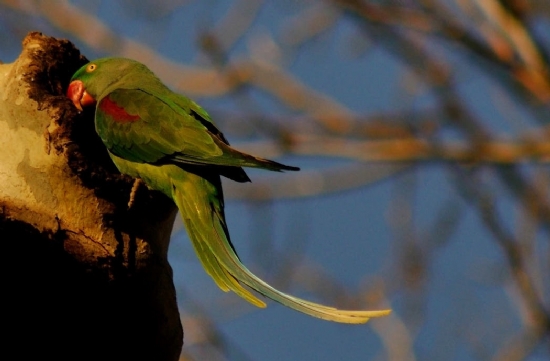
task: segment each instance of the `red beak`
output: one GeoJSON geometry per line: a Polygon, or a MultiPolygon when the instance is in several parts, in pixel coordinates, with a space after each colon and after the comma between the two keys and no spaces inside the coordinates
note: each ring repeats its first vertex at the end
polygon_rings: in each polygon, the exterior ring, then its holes
{"type": "Polygon", "coordinates": [[[89,95],[85,89],[84,84],[79,80],[75,80],[70,83],[67,91],[66,95],[73,103],[76,108],[81,112],[85,106],[94,105],[97,101],[90,95],[89,95]]]}

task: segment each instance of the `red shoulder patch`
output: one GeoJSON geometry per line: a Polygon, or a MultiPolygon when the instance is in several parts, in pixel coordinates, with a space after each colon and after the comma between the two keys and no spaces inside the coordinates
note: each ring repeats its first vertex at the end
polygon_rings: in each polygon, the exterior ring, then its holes
{"type": "Polygon", "coordinates": [[[100,102],[98,106],[99,109],[112,117],[114,121],[120,123],[124,123],[135,122],[141,118],[137,115],[133,115],[126,112],[125,109],[119,106],[112,100],[111,100],[109,96],[105,96],[100,102]]]}

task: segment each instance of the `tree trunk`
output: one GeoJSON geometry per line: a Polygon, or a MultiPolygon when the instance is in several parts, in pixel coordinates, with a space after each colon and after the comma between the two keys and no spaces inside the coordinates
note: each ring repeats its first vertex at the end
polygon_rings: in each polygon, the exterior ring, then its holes
{"type": "Polygon", "coordinates": [[[167,248],[176,210],[172,202],[163,195],[141,185],[130,208],[128,203],[134,180],[118,173],[94,129],[93,111],[79,113],[64,95],[71,75],[87,61],[70,42],[32,33],[25,38],[21,55],[14,63],[0,65],[0,236],[3,251],[2,294],[2,316],[3,354],[22,360],[40,359],[69,360],[178,360],[184,336],[177,307],[171,269],[167,261],[167,248]]]}

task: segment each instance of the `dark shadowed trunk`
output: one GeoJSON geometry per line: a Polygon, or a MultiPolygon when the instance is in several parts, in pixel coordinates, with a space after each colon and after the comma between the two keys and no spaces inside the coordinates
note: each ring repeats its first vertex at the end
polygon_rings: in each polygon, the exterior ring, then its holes
{"type": "Polygon", "coordinates": [[[79,114],[64,94],[71,75],[86,61],[71,43],[32,33],[24,40],[22,55],[13,63],[0,65],[0,236],[3,251],[2,302],[2,322],[3,353],[19,360],[178,360],[183,338],[170,267],[166,255],[176,208],[166,197],[143,186],[138,190],[134,204],[128,209],[128,202],[133,180],[119,174],[94,130],[92,111],[79,114]]]}

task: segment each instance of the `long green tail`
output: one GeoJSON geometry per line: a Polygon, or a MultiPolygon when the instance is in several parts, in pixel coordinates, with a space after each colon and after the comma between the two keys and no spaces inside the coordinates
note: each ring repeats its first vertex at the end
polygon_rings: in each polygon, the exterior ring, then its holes
{"type": "Polygon", "coordinates": [[[213,175],[205,177],[182,171],[182,177],[172,181],[173,198],[181,213],[189,236],[200,260],[207,273],[212,277],[220,288],[226,292],[231,290],[251,303],[259,307],[266,307],[265,303],[256,297],[239,283],[240,282],[279,303],[312,316],[327,320],[344,323],[366,323],[369,318],[388,315],[391,311],[387,310],[368,311],[342,310],[307,301],[284,293],[277,290],[256,276],[241,263],[229,240],[229,236],[225,222],[223,197],[219,175],[213,175]]]}

